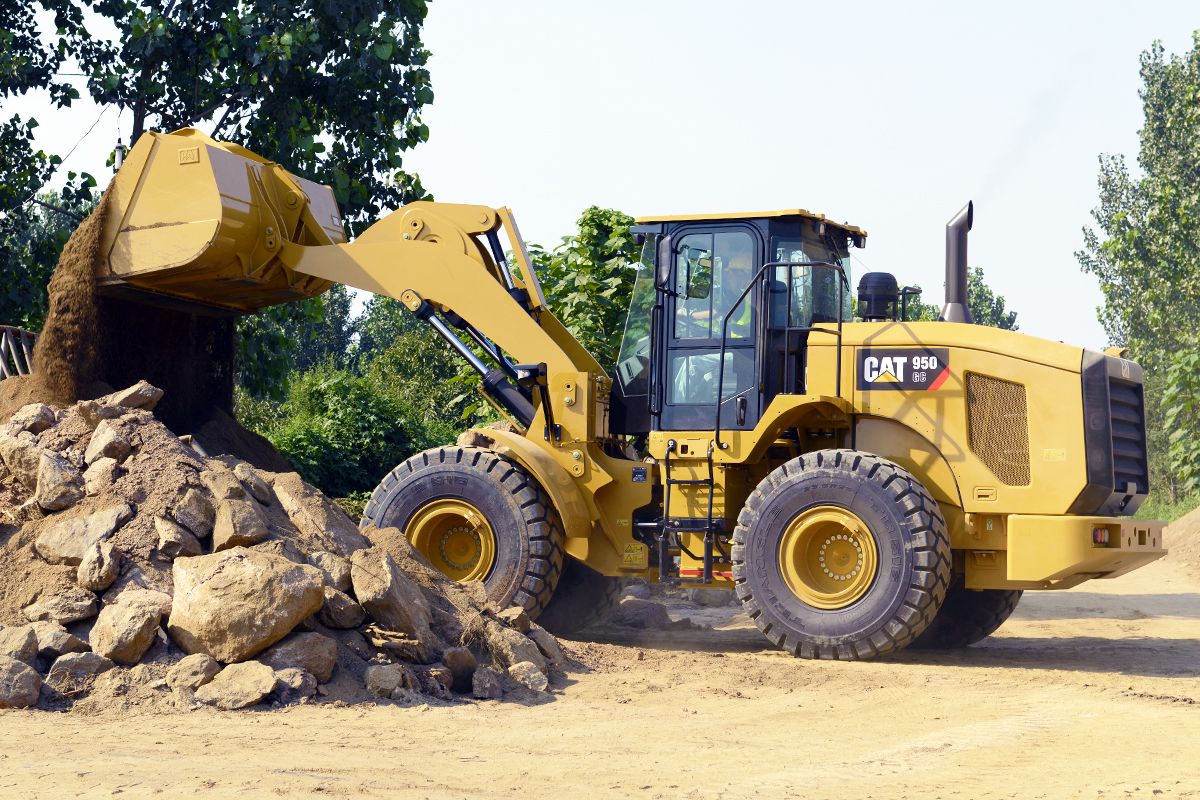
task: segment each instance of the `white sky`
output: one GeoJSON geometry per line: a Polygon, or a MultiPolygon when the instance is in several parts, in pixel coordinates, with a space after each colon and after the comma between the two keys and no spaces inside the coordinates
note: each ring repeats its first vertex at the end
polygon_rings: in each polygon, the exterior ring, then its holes
{"type": "MultiPolygon", "coordinates": [[[[852,281],[868,267],[924,286],[927,300],[941,306],[945,222],[969,198],[977,205],[969,259],[1018,313],[1023,332],[1098,347],[1106,341],[1094,311],[1102,299],[1093,277],[1082,274],[1074,257],[1095,202],[1098,153],[1136,155],[1141,113],[1137,56],[1157,38],[1174,54],[1191,48],[1191,32],[1200,27],[1200,7],[1193,2],[824,3],[609,0],[605,2],[433,0],[425,31],[436,101],[424,113],[432,138],[404,161],[438,200],[512,206],[526,238],[549,246],[571,231],[581,210],[594,203],[635,215],[802,207],[862,226],[871,234],[852,281]]],[[[72,147],[98,114],[86,101],[55,113],[37,96],[5,103],[5,109],[37,114],[42,146],[61,153],[72,147]]],[[[119,129],[111,110],[63,168],[102,174],[119,129]]],[[[127,141],[129,116],[119,121],[127,141]]]]}

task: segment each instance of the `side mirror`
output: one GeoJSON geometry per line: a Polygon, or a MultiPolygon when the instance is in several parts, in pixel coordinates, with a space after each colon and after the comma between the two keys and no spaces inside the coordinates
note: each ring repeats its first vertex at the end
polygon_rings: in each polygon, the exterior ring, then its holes
{"type": "Polygon", "coordinates": [[[668,290],[671,273],[672,255],[671,236],[663,236],[659,239],[655,262],[656,266],[655,279],[655,285],[657,290],[668,290]]]}

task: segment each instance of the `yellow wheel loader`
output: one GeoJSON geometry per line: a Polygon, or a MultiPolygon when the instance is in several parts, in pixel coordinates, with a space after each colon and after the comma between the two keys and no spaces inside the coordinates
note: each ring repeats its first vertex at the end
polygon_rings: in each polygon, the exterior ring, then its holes
{"type": "Polygon", "coordinates": [[[362,522],[399,527],[434,566],[456,580],[481,580],[496,603],[520,605],[560,632],[587,623],[610,602],[624,577],[731,589],[769,640],[797,656],[858,660],[913,646],[963,647],[993,632],[1012,611],[1024,589],[1065,589],[1091,578],[1113,578],[1163,556],[1162,523],[1130,518],[1149,493],[1141,369],[1115,351],[1102,353],[972,323],[966,304],[966,244],[973,208],[966,206],[947,226],[946,303],[940,322],[904,322],[903,308],[913,292],[882,272],[863,275],[853,307],[848,249],[865,245],[865,231],[804,210],[642,218],[634,230],[644,243],[618,362],[610,375],[552,313],[509,209],[415,201],[383,218],[348,243],[332,192],[236,146],[187,130],[143,136],[114,180],[98,286],[105,293],[235,313],[320,294],[333,282],[395,298],[438,333],[479,373],[482,391],[511,424],[468,431],[455,445],[419,453],[382,478],[362,522]]]}

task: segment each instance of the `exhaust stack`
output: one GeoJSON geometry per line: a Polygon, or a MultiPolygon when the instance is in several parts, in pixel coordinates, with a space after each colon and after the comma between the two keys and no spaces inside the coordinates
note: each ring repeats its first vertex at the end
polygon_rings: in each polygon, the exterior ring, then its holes
{"type": "Polygon", "coordinates": [[[945,303],[940,316],[941,321],[959,322],[970,324],[974,323],[967,304],[968,262],[967,258],[968,233],[971,229],[973,220],[973,202],[969,202],[947,223],[946,230],[945,303]]]}

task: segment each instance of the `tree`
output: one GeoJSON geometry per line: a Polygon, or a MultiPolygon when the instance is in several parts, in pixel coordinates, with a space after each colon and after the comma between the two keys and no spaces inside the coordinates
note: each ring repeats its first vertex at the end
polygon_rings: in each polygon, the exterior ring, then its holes
{"type": "Polygon", "coordinates": [[[1200,305],[1192,301],[1200,292],[1200,169],[1200,43],[1200,33],[1194,33],[1192,51],[1168,58],[1158,41],[1140,56],[1141,96],[1145,121],[1139,133],[1138,170],[1132,172],[1122,155],[1101,155],[1098,183],[1099,203],[1092,213],[1096,228],[1084,228],[1084,248],[1076,254],[1083,271],[1097,276],[1104,299],[1099,316],[1112,343],[1125,346],[1147,371],[1145,391],[1152,485],[1164,482],[1173,497],[1184,486],[1194,485],[1200,476],[1200,451],[1193,457],[1179,448],[1200,448],[1193,414],[1177,410],[1174,427],[1167,425],[1164,393],[1180,402],[1191,394],[1187,387],[1171,387],[1172,375],[1177,379],[1187,372],[1181,366],[1195,350],[1194,333],[1200,323],[1200,305]],[[1168,427],[1179,429],[1175,456],[1169,455],[1168,427]]]}
{"type": "MultiPolygon", "coordinates": [[[[1006,300],[1002,295],[998,295],[987,285],[982,268],[975,267],[968,270],[968,307],[976,324],[1010,330],[1017,330],[1017,312],[1006,310],[1006,300]]],[[[911,321],[924,321],[938,320],[941,310],[935,305],[925,302],[919,297],[909,297],[907,304],[907,319],[911,321]]]]}
{"type": "Polygon", "coordinates": [[[584,211],[577,224],[577,234],[563,238],[558,246],[549,252],[536,244],[529,247],[530,255],[548,300],[556,316],[605,368],[611,370],[616,362],[635,275],[630,265],[638,261],[638,247],[630,230],[633,218],[619,211],[593,206],[584,211]]]}

